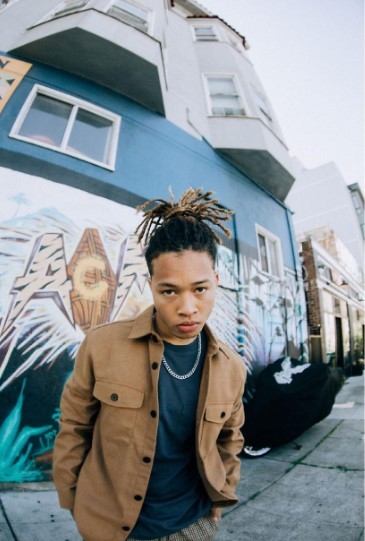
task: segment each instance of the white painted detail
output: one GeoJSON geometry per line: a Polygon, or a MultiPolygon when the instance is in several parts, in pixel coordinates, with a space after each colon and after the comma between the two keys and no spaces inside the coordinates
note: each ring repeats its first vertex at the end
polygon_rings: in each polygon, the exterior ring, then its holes
{"type": "Polygon", "coordinates": [[[290,361],[290,357],[286,357],[281,365],[282,369],[281,371],[274,374],[275,381],[279,384],[290,384],[292,381],[292,376],[295,374],[301,373],[311,365],[308,363],[294,367],[293,368],[290,361]]]}

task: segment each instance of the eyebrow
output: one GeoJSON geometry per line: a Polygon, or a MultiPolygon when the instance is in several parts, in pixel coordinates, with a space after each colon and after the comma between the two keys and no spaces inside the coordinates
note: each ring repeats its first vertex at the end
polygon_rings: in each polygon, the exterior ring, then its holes
{"type": "MultiPolygon", "coordinates": [[[[158,283],[159,288],[160,287],[168,287],[175,288],[179,286],[176,284],[165,282],[158,283]]],[[[210,282],[212,281],[208,278],[206,279],[200,280],[193,283],[191,285],[195,286],[210,282]]]]}

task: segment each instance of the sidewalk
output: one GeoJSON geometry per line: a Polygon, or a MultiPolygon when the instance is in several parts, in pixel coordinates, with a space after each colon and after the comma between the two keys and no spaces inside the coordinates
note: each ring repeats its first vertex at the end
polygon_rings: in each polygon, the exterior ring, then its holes
{"type": "MultiPolygon", "coordinates": [[[[324,420],[307,431],[294,442],[273,450],[265,457],[254,459],[242,459],[242,478],[238,490],[240,503],[226,513],[216,541],[360,541],[364,538],[364,380],[361,376],[348,379],[338,396],[331,414],[324,420]]],[[[27,484],[0,488],[0,541],[81,541],[69,512],[59,509],[56,494],[51,483],[27,484]]]]}

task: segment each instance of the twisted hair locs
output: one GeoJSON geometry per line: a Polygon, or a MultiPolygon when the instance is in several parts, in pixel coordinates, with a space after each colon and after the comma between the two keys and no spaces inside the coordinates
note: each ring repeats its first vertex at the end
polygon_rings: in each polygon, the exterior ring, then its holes
{"type": "Polygon", "coordinates": [[[210,231],[216,242],[220,244],[221,240],[213,228],[209,224],[216,226],[222,230],[227,237],[231,237],[231,233],[229,229],[223,226],[221,222],[228,221],[235,212],[221,207],[217,199],[209,199],[213,192],[211,191],[203,192],[201,188],[195,189],[191,187],[185,191],[176,203],[171,192],[171,200],[155,199],[148,201],[137,207],[137,212],[144,212],[144,218],[136,229],[135,234],[138,235],[138,243],[144,240],[147,244],[158,227],[176,217],[186,218],[190,220],[196,220],[203,223],[210,231]],[[148,210],[148,207],[154,204],[156,205],[148,210]]]}

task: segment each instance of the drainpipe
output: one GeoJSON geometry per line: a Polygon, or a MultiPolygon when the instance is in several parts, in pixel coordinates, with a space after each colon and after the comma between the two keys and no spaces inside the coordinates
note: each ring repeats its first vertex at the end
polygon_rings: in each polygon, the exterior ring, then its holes
{"type": "MultiPolygon", "coordinates": [[[[286,216],[289,233],[291,242],[291,246],[292,256],[294,264],[294,271],[296,283],[299,285],[298,269],[299,261],[298,254],[296,248],[297,244],[295,235],[290,217],[290,214],[292,214],[288,207],[285,207],[286,212],[286,216]]],[[[303,330],[302,326],[304,321],[302,317],[301,323],[299,325],[300,352],[300,354],[302,357],[304,353],[303,340],[303,330]]]]}

